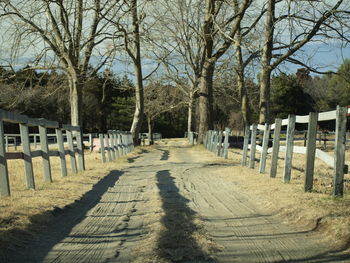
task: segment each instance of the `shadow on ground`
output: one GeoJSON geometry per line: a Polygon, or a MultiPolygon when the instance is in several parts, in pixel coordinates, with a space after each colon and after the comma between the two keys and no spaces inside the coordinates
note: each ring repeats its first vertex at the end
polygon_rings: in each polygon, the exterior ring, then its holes
{"type": "Polygon", "coordinates": [[[14,248],[16,247],[7,248],[4,254],[6,258],[0,258],[0,262],[24,262],[23,259],[26,258],[26,262],[42,262],[45,257],[54,246],[68,236],[74,226],[75,226],[85,219],[87,212],[95,206],[100,200],[103,194],[108,191],[108,187],[113,187],[120,177],[125,172],[119,171],[111,171],[110,173],[93,186],[91,190],[87,192],[78,200],[62,209],[58,208],[52,211],[47,211],[41,214],[33,216],[30,219],[31,223],[24,232],[30,232],[36,229],[41,229],[42,233],[38,233],[39,237],[33,238],[27,237],[23,242],[23,247],[14,248]],[[36,246],[40,243],[40,249],[36,246]],[[26,250],[22,248],[26,246],[26,250]]]}
{"type": "Polygon", "coordinates": [[[147,153],[151,152],[150,151],[145,149],[141,149],[138,151],[138,155],[134,157],[127,158],[128,163],[134,163],[135,161],[136,160],[142,157],[142,154],[147,153]]]}
{"type": "Polygon", "coordinates": [[[168,150],[158,149],[159,151],[163,152],[163,153],[160,159],[161,160],[165,161],[169,159],[169,151],[168,150]]]}
{"type": "Polygon", "coordinates": [[[192,236],[195,232],[199,230],[197,225],[193,222],[194,218],[195,212],[187,206],[188,200],[181,195],[174,181],[174,177],[171,176],[169,170],[162,170],[157,172],[156,176],[157,178],[157,184],[162,201],[162,207],[165,213],[161,221],[166,230],[161,235],[158,241],[158,252],[160,257],[170,260],[172,262],[214,262],[198,245],[196,240],[192,236]]]}

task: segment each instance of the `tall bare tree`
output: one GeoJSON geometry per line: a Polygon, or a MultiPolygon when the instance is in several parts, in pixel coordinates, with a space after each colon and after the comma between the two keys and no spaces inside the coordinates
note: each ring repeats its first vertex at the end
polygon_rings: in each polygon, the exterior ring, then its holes
{"type": "Polygon", "coordinates": [[[161,78],[175,84],[174,87],[178,89],[183,93],[183,97],[188,107],[187,131],[190,132],[194,128],[193,119],[195,107],[196,93],[197,95],[200,76],[203,64],[203,41],[200,33],[202,24],[203,11],[204,5],[202,1],[194,0],[181,0],[169,1],[164,0],[158,1],[152,12],[152,17],[154,21],[154,25],[150,40],[153,44],[150,50],[153,55],[152,58],[162,64],[161,78]]]}
{"type": "Polygon", "coordinates": [[[271,72],[279,66],[282,62],[287,61],[298,62],[292,56],[298,51],[302,49],[305,45],[320,35],[322,35],[322,30],[326,27],[325,23],[339,12],[344,0],[332,1],[291,1],[269,0],[266,3],[267,7],[263,48],[261,51],[260,91],[259,116],[259,122],[264,123],[269,121],[270,87],[271,72]],[[278,31],[283,30],[283,35],[278,31]]]}
{"type": "Polygon", "coordinates": [[[215,65],[219,58],[223,56],[231,46],[246,11],[251,4],[251,0],[245,0],[241,1],[237,13],[233,6],[228,7],[224,1],[206,0],[204,19],[202,31],[202,35],[204,43],[204,61],[200,80],[199,103],[199,117],[198,142],[203,142],[206,131],[212,127],[213,90],[213,77],[215,69],[215,65]],[[220,14],[227,11],[227,9],[233,10],[230,14],[226,15],[224,20],[218,20],[220,14]],[[217,32],[225,32],[223,41],[216,42],[217,38],[217,32]]]}
{"type": "MultiPolygon", "coordinates": [[[[62,0],[53,1],[45,0],[14,1],[0,0],[1,16],[8,21],[4,24],[6,32],[15,39],[14,47],[17,48],[26,46],[26,50],[31,58],[31,63],[34,68],[47,69],[59,69],[65,72],[69,82],[71,117],[71,125],[82,125],[82,91],[84,87],[84,82],[88,77],[92,57],[96,59],[95,71],[97,71],[106,60],[110,51],[105,43],[112,37],[109,33],[109,25],[103,18],[108,14],[109,18],[117,15],[116,6],[117,0],[108,1],[98,0],[78,0],[74,1],[62,0]]],[[[19,54],[17,49],[12,54],[19,54]]]]}

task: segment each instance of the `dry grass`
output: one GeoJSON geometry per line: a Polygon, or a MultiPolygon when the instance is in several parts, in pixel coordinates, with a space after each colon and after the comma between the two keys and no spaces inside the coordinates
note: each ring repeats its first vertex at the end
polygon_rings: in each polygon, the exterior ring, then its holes
{"type": "MultiPolygon", "coordinates": [[[[230,180],[238,181],[240,188],[263,207],[280,216],[289,224],[292,224],[306,230],[315,229],[322,239],[327,242],[336,249],[348,248],[350,241],[350,194],[349,175],[345,175],[345,194],[343,198],[334,198],[331,196],[332,188],[332,179],[333,169],[329,167],[319,160],[316,160],[315,167],[314,190],[311,194],[303,192],[304,182],[304,177],[305,155],[295,154],[293,158],[293,166],[291,182],[286,184],[282,182],[283,167],[284,165],[283,154],[281,154],[278,163],[278,172],[276,178],[269,178],[270,163],[271,159],[267,160],[266,174],[259,174],[258,171],[259,162],[255,163],[255,170],[245,167],[241,167],[241,162],[242,154],[241,150],[236,149],[229,152],[229,159],[237,163],[237,167],[227,168],[223,168],[227,170],[220,173],[225,179],[230,180]]],[[[350,155],[348,152],[345,160],[349,160],[350,155]]]]}
{"type": "Polygon", "coordinates": [[[127,159],[138,154],[143,149],[139,148],[136,151],[113,162],[102,164],[100,154],[87,152],[85,153],[86,171],[76,174],[72,174],[70,168],[69,156],[66,156],[68,175],[67,177],[61,177],[60,166],[60,162],[58,157],[51,157],[51,166],[53,183],[45,183],[43,178],[42,161],[40,157],[33,159],[33,166],[36,190],[32,190],[26,189],[24,174],[24,169],[23,160],[12,160],[8,161],[8,166],[11,190],[11,196],[0,198],[0,253],[6,253],[6,249],[10,249],[20,245],[28,238],[32,237],[43,230],[53,215],[58,211],[79,199],[96,184],[99,180],[108,175],[110,171],[124,168],[128,166],[127,159]]]}

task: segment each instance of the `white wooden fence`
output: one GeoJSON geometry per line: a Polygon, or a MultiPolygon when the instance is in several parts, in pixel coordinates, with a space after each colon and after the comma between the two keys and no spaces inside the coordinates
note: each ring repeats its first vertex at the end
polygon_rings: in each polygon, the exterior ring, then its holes
{"type": "Polygon", "coordinates": [[[272,152],[271,163],[270,177],[276,177],[278,154],[280,151],[285,153],[283,173],[283,181],[288,183],[291,179],[291,171],[292,167],[293,153],[298,153],[305,154],[305,172],[304,191],[311,191],[313,187],[314,167],[315,158],[317,157],[334,169],[333,177],[333,196],[343,196],[343,189],[344,173],[347,173],[348,167],[345,163],[346,135],[346,130],[347,114],[350,113],[350,109],[338,106],[336,110],[326,112],[318,113],[313,112],[308,115],[304,116],[289,115],[288,119],[276,119],[274,124],[271,125],[267,124],[263,125],[255,124],[246,127],[245,131],[242,162],[242,166],[247,166],[248,149],[250,149],[250,154],[249,167],[254,169],[256,150],[261,153],[259,165],[259,172],[264,174],[265,170],[267,154],[272,152]],[[317,123],[323,121],[329,121],[335,119],[335,145],[334,154],[331,155],[316,148],[317,123]],[[294,146],[295,123],[301,123],[308,124],[307,141],[306,147],[294,146]],[[280,146],[280,135],[282,126],[287,126],[286,142],[286,146],[280,146]],[[258,130],[263,131],[263,138],[262,147],[256,144],[258,130]],[[273,144],[272,148],[268,148],[270,133],[273,129],[273,144]],[[249,146],[249,139],[251,143],[249,146]]]}
{"type": "MultiPolygon", "coordinates": [[[[33,169],[32,158],[38,157],[42,157],[42,162],[44,174],[44,180],[47,182],[52,182],[50,158],[56,156],[60,158],[61,176],[67,176],[66,154],[70,156],[71,171],[74,173],[85,170],[85,165],[83,143],[83,136],[80,127],[62,124],[44,119],[40,119],[30,118],[24,115],[17,114],[0,109],[0,196],[10,196],[9,172],[8,172],[7,161],[13,159],[23,159],[24,163],[26,184],[27,188],[31,189],[35,189],[35,185],[33,169]],[[20,139],[22,148],[22,152],[8,152],[8,142],[5,137],[4,122],[14,123],[19,125],[20,133],[20,139]],[[29,127],[37,127],[39,131],[40,145],[40,150],[31,151],[31,144],[30,140],[29,127]],[[55,139],[58,150],[55,151],[49,150],[47,129],[55,129],[55,139]],[[64,140],[65,135],[69,149],[65,149],[64,140]]],[[[131,134],[125,132],[113,131],[109,131],[108,134],[103,134],[99,136],[105,138],[106,147],[101,147],[102,161],[106,161],[105,153],[107,150],[108,161],[115,160],[118,156],[125,155],[133,149],[133,143],[131,134]]],[[[91,135],[89,135],[89,140],[92,141],[91,135]]],[[[101,142],[101,146],[105,143],[101,142]]]]}
{"type": "Polygon", "coordinates": [[[111,130],[106,134],[99,134],[100,152],[101,152],[102,162],[106,162],[106,161],[110,162],[133,151],[134,147],[133,140],[131,133],[122,131],[111,130]],[[106,157],[107,154],[107,159],[106,157]]]}
{"type": "Polygon", "coordinates": [[[204,145],[209,151],[213,152],[218,156],[220,156],[226,159],[228,158],[228,154],[229,140],[230,129],[226,127],[225,131],[217,131],[211,130],[207,131],[206,136],[204,141],[204,145]]]}

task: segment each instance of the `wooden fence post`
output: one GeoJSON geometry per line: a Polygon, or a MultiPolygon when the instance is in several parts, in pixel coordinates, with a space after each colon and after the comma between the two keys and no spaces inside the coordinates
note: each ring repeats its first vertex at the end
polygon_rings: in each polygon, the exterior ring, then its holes
{"type": "Polygon", "coordinates": [[[217,148],[216,155],[219,156],[221,155],[222,147],[222,140],[223,136],[222,135],[222,131],[218,131],[217,144],[217,148]]]}
{"type": "Polygon", "coordinates": [[[112,131],[108,131],[107,135],[108,134],[111,150],[111,154],[112,160],[116,160],[115,148],[114,144],[114,140],[113,136],[112,131]]]}
{"type": "Polygon", "coordinates": [[[210,149],[211,135],[211,130],[209,130],[207,136],[207,138],[206,147],[208,151],[210,149]]]}
{"type": "Polygon", "coordinates": [[[333,192],[333,196],[339,197],[343,196],[344,172],[345,159],[346,137],[346,132],[347,112],[347,108],[343,107],[337,106],[336,117],[336,126],[335,145],[334,168],[334,179],[333,183],[334,185],[333,192]]]}
{"type": "Polygon", "coordinates": [[[78,157],[79,171],[84,171],[85,169],[84,151],[83,142],[83,134],[81,130],[79,130],[76,134],[77,147],[78,151],[78,157]]]}
{"type": "Polygon", "coordinates": [[[6,156],[6,152],[4,136],[4,129],[3,122],[0,117],[0,196],[9,196],[10,194],[10,189],[8,173],[7,161],[6,156]]]}
{"type": "Polygon", "coordinates": [[[309,117],[307,136],[306,157],[305,179],[304,184],[304,192],[308,192],[312,191],[313,187],[314,169],[315,156],[316,148],[317,125],[318,119],[318,113],[314,112],[310,112],[309,117]]]}
{"type": "Polygon", "coordinates": [[[207,141],[206,146],[207,150],[210,150],[211,142],[212,130],[209,130],[208,133],[207,141]]]}
{"type": "Polygon", "coordinates": [[[259,173],[265,173],[266,163],[267,154],[269,141],[270,129],[270,125],[266,123],[265,125],[263,139],[261,155],[259,166],[259,173]]]}
{"type": "Polygon", "coordinates": [[[257,128],[257,124],[253,124],[252,127],[251,142],[250,159],[250,168],[254,168],[255,162],[256,145],[257,128]]]}
{"type": "Polygon", "coordinates": [[[117,131],[118,142],[118,146],[119,156],[123,156],[123,151],[122,140],[120,131],[117,131]]]}
{"type": "Polygon", "coordinates": [[[218,135],[218,131],[214,131],[213,144],[213,148],[212,152],[215,153],[217,150],[218,145],[217,144],[218,140],[217,139],[218,135]]]}
{"type": "Polygon", "coordinates": [[[277,169],[278,159],[280,144],[280,135],[282,123],[282,119],[277,118],[276,120],[275,118],[275,125],[273,142],[273,146],[271,162],[270,176],[271,178],[275,178],[277,173],[277,169]]]}
{"type": "Polygon", "coordinates": [[[71,162],[71,166],[72,172],[76,174],[77,172],[77,166],[76,162],[74,146],[73,142],[73,138],[72,131],[70,130],[66,130],[67,139],[69,151],[70,158],[71,162]]]}
{"type": "MultiPolygon", "coordinates": [[[[37,146],[37,138],[35,133],[33,137],[34,137],[34,147],[36,150],[37,146]]],[[[39,131],[39,133],[40,133],[40,132],[39,131]]],[[[40,141],[41,143],[41,140],[40,141]]]]}
{"type": "Polygon", "coordinates": [[[20,126],[21,140],[23,149],[24,157],[24,163],[26,178],[26,184],[29,189],[35,189],[33,170],[32,162],[30,145],[29,136],[28,126],[24,123],[20,123],[19,126],[20,126]]]}
{"type": "Polygon", "coordinates": [[[210,151],[213,152],[215,147],[215,133],[216,133],[213,129],[212,133],[210,145],[212,145],[210,147],[210,151]]]}
{"type": "Polygon", "coordinates": [[[224,147],[223,155],[224,159],[228,159],[228,154],[229,142],[229,138],[230,130],[229,128],[225,128],[225,132],[224,147]]]}
{"type": "Polygon", "coordinates": [[[9,150],[9,146],[8,137],[6,134],[5,139],[5,149],[7,153],[9,150]]]}
{"type": "Polygon", "coordinates": [[[207,150],[209,150],[210,144],[211,130],[210,130],[208,131],[207,131],[206,146],[207,150]]]}
{"type": "Polygon", "coordinates": [[[286,139],[286,143],[285,162],[283,176],[283,181],[286,183],[290,182],[291,176],[293,152],[294,135],[296,116],[294,115],[289,115],[288,118],[288,123],[286,139]]]}
{"type": "Polygon", "coordinates": [[[104,143],[104,138],[103,134],[99,134],[100,145],[100,149],[101,153],[102,161],[104,164],[106,161],[106,157],[104,143]]]}
{"type": "Polygon", "coordinates": [[[250,132],[250,126],[248,125],[245,126],[244,138],[243,149],[242,162],[242,166],[247,166],[247,158],[248,148],[250,132]]]}
{"type": "Polygon", "coordinates": [[[129,147],[128,134],[124,134],[125,147],[126,151],[125,154],[127,155],[129,152],[129,147]]]}
{"type": "Polygon", "coordinates": [[[128,148],[127,138],[125,133],[123,133],[122,140],[124,147],[124,155],[127,155],[128,153],[128,151],[127,146],[128,148]]]}
{"type": "Polygon", "coordinates": [[[117,132],[114,130],[112,132],[114,144],[114,148],[116,159],[120,157],[119,155],[118,146],[117,132]]]}
{"type": "Polygon", "coordinates": [[[112,160],[110,147],[108,134],[106,134],[104,135],[105,141],[105,147],[107,151],[107,158],[108,162],[111,162],[112,160]]]}
{"type": "Polygon", "coordinates": [[[63,177],[67,176],[67,171],[65,155],[64,145],[64,141],[62,131],[61,129],[57,128],[56,130],[57,142],[59,155],[60,159],[61,169],[61,173],[62,177],[63,177]]]}
{"type": "Polygon", "coordinates": [[[42,155],[43,170],[44,174],[44,178],[45,182],[52,182],[51,169],[50,164],[49,151],[48,147],[47,130],[45,126],[39,125],[40,146],[41,147],[42,155]]]}

